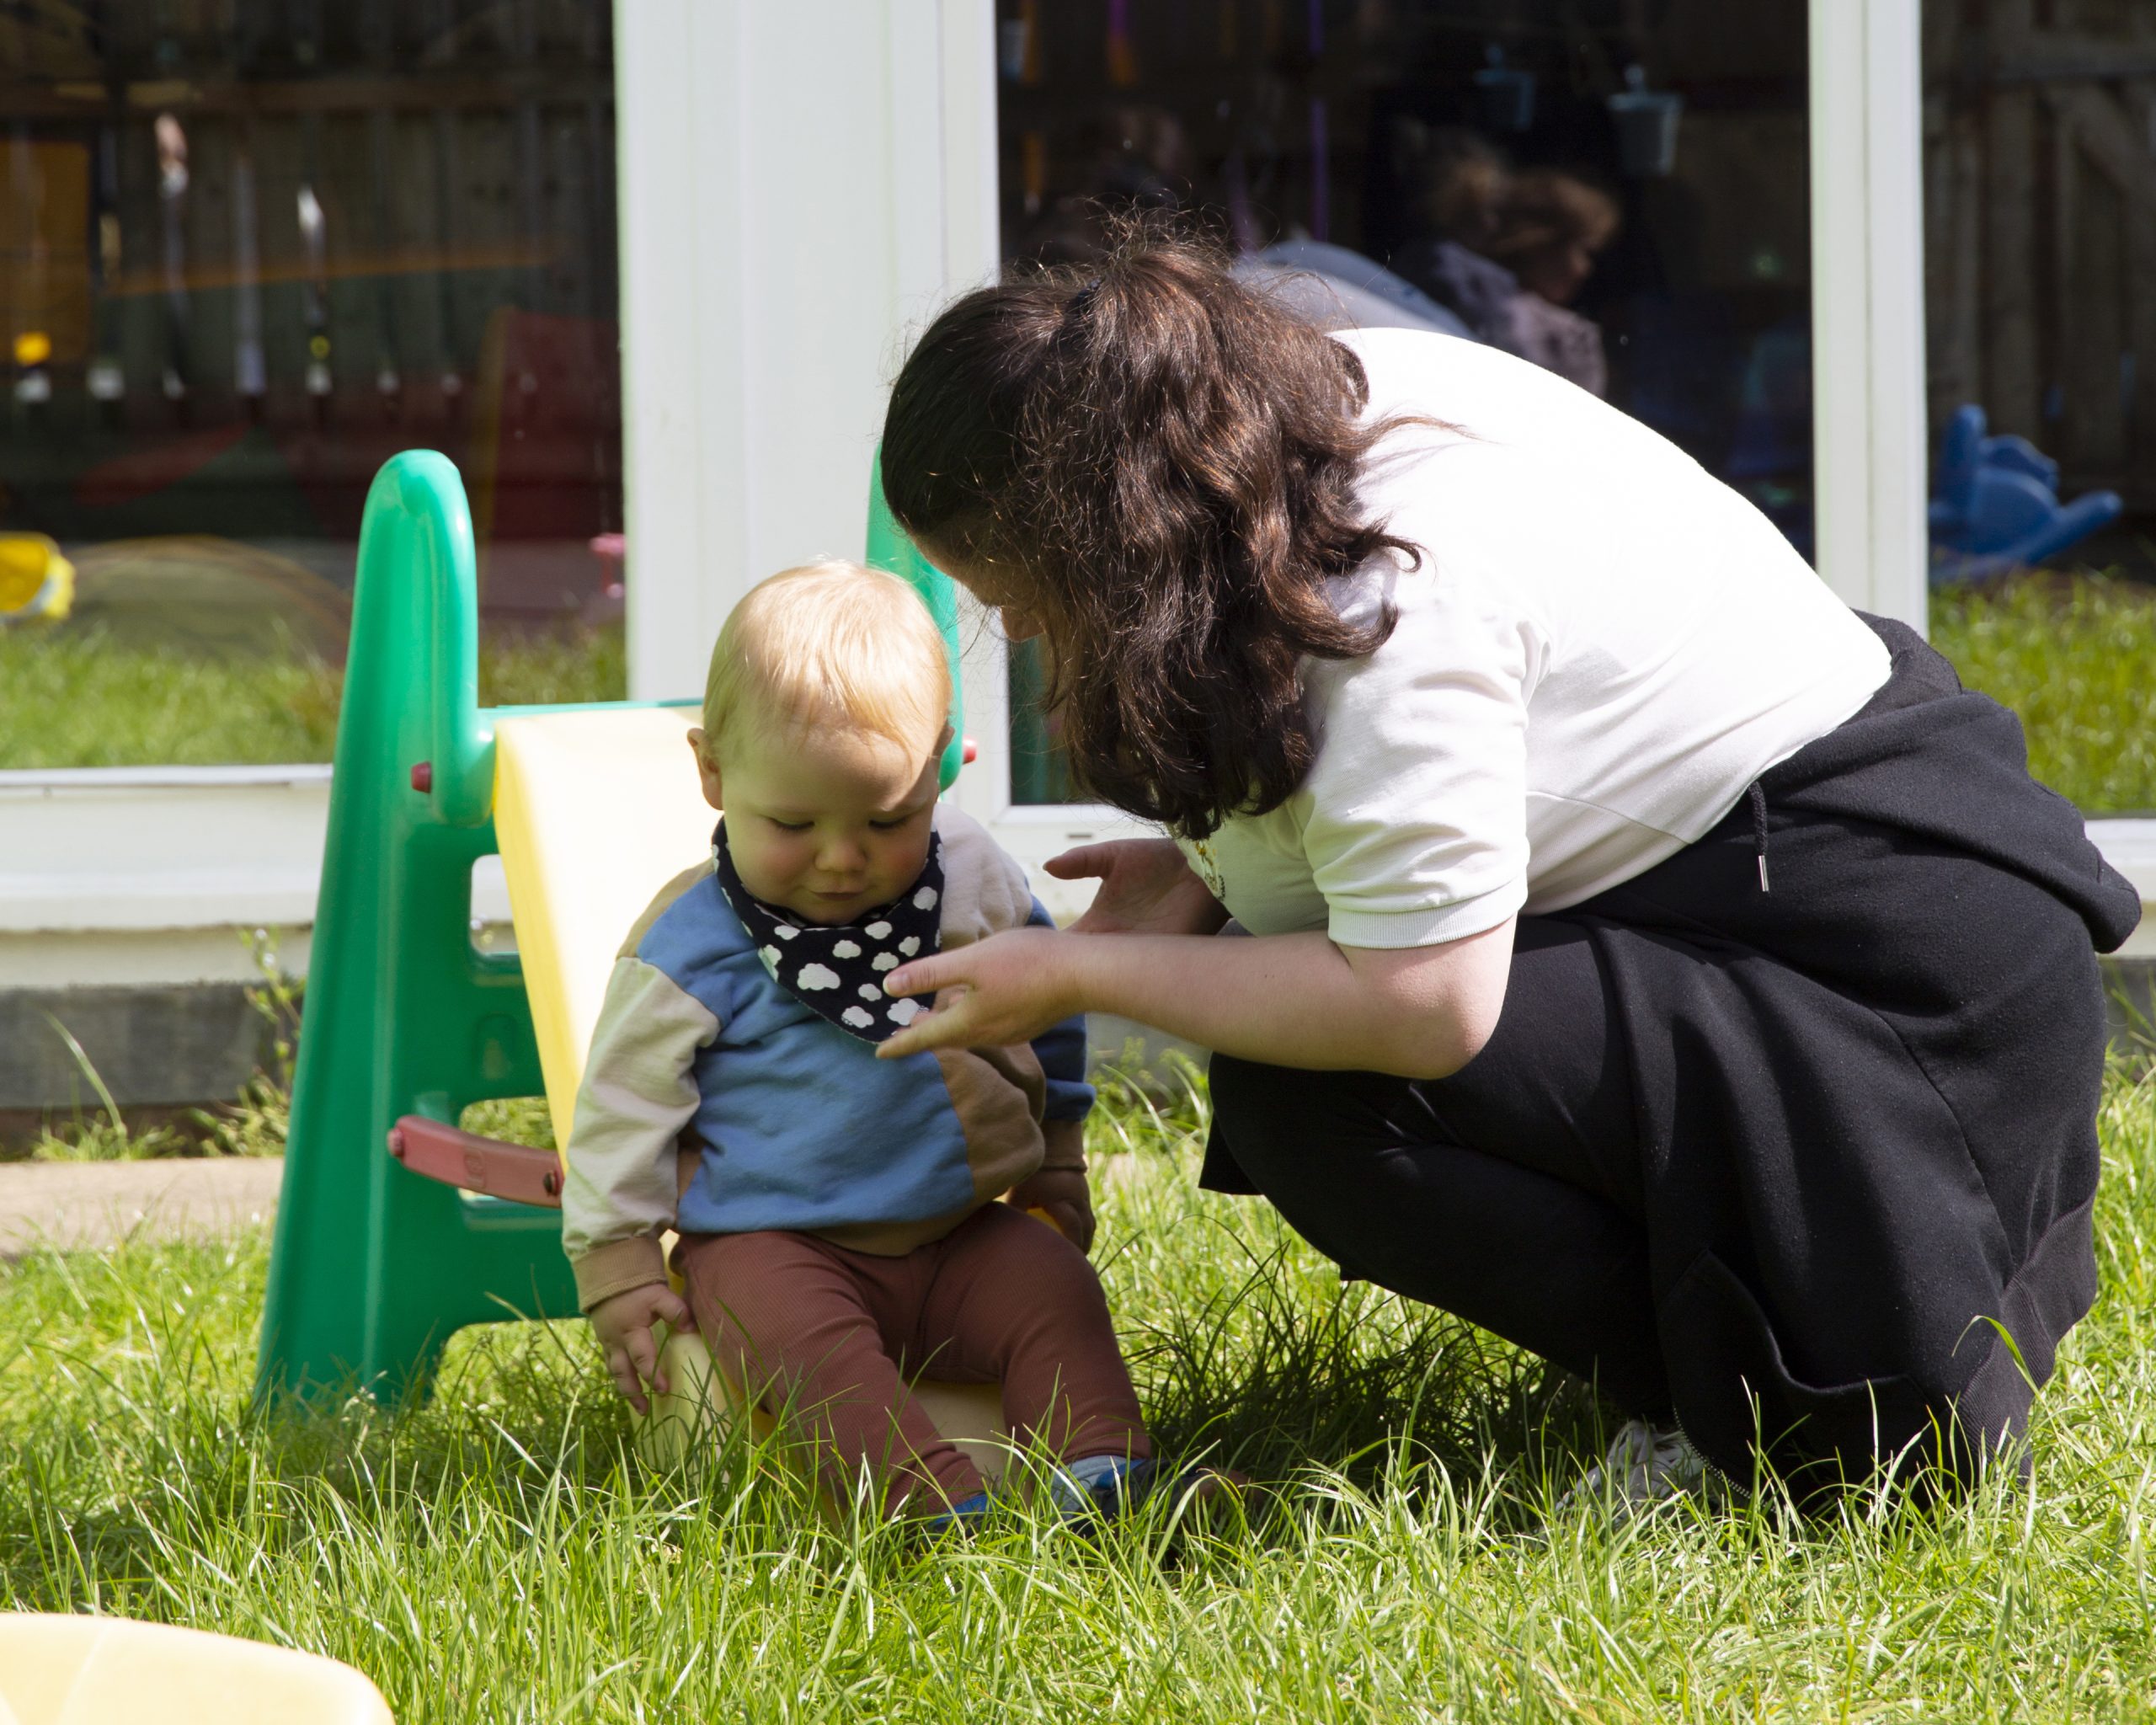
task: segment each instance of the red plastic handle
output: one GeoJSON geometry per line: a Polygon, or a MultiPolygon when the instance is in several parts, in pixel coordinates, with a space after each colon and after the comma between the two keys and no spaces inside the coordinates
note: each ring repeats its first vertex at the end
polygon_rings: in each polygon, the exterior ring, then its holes
{"type": "Polygon", "coordinates": [[[563,1172],[556,1153],[481,1136],[425,1117],[407,1115],[399,1119],[387,1135],[389,1154],[413,1172],[464,1189],[540,1207],[559,1209],[563,1172]]]}

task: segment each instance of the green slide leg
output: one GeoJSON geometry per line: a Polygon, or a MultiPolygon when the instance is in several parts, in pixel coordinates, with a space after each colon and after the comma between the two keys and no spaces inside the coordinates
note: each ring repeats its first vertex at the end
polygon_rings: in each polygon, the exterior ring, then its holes
{"type": "Polygon", "coordinates": [[[360,1385],[391,1400],[424,1389],[447,1337],[463,1324],[522,1315],[573,1316],[577,1308],[555,1212],[465,1196],[403,1169],[385,1153],[386,1133],[400,1114],[419,1114],[454,1123],[468,1103],[542,1090],[522,977],[515,959],[478,954],[470,943],[471,867],[493,850],[491,734],[478,713],[476,593],[470,513],[454,467],[443,456],[419,451],[391,460],[371,488],[362,526],[352,633],[284,1180],[259,1359],[258,1396],[360,1385]],[[415,788],[414,767],[428,765],[431,788],[415,788]]]}
{"type": "Polygon", "coordinates": [[[872,458],[866,558],[868,566],[902,576],[920,593],[945,638],[953,692],[951,721],[953,734],[940,766],[940,783],[945,790],[954,782],[963,760],[963,713],[955,584],[926,559],[897,524],[886,503],[880,479],[880,455],[872,458]]]}

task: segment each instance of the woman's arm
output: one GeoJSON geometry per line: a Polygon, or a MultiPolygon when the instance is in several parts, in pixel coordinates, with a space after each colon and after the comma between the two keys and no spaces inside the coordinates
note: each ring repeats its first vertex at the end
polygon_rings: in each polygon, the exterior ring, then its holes
{"type": "Polygon", "coordinates": [[[1496,928],[1439,945],[1397,950],[1342,948],[1319,932],[1246,937],[1132,934],[1090,935],[1022,929],[915,961],[895,970],[885,985],[892,995],[937,995],[937,1008],[882,1044],[878,1054],[892,1058],[941,1046],[999,1045],[1024,1041],[1074,1011],[1115,1012],[1230,1056],[1310,1070],[1368,1070],[1424,1080],[1449,1076],[1479,1053],[1498,1021],[1509,973],[1513,926],[1510,919],[1496,928]]]}

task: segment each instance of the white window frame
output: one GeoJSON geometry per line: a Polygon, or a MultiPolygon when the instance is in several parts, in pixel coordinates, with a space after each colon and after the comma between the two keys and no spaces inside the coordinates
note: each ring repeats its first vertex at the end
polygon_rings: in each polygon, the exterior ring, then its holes
{"type": "MultiPolygon", "coordinates": [[[[1812,254],[1816,566],[1831,588],[1850,605],[1928,630],[1929,551],[1921,136],[1920,0],[1811,0],[1808,58],[1812,254]]],[[[1105,805],[1023,806],[1011,803],[1007,658],[1000,638],[975,614],[964,664],[969,729],[979,739],[979,760],[960,783],[960,800],[1053,892],[1038,863],[1070,843],[1138,831],[1139,825],[1105,805]]],[[[950,206],[974,212],[946,291],[987,277],[997,264],[992,0],[945,0],[945,29],[963,29],[972,14],[977,45],[946,58],[947,75],[974,80],[956,131],[947,123],[943,170],[950,206]]],[[[2087,822],[2092,841],[2156,905],[2156,820],[2101,817],[2087,822]]],[[[2156,959],[2156,918],[2148,918],[2117,956],[2156,959]]],[[[1060,917],[1081,906],[1083,893],[1050,903],[1060,917]]]]}
{"type": "MultiPolygon", "coordinates": [[[[631,692],[643,698],[694,694],[720,620],[752,579],[793,560],[862,552],[866,473],[888,383],[910,332],[947,296],[991,276],[998,260],[993,0],[616,0],[631,692]]],[[[1825,579],[1854,604],[1924,622],[1925,480],[1917,0],[1812,0],[1810,45],[1818,562],[1825,579]]],[[[298,943],[311,917],[327,787],[322,769],[201,768],[0,773],[0,985],[247,975],[235,929],[284,926],[298,943]]],[[[965,614],[967,728],[980,750],[954,796],[1027,865],[1060,916],[1084,900],[1040,873],[1039,863],[1069,844],[1137,828],[1096,805],[1020,806],[1011,803],[1006,654],[993,628],[971,609],[965,614]]],[[[2156,821],[2097,820],[2091,835],[2156,901],[2156,821]]],[[[2156,956],[2156,922],[2127,952],[2156,956]]]]}
{"type": "Polygon", "coordinates": [[[1812,257],[1816,566],[1827,583],[1850,605],[1926,628],[1929,565],[1921,136],[1920,0],[1811,0],[1808,67],[1812,257]]]}
{"type": "MultiPolygon", "coordinates": [[[[630,689],[638,698],[678,697],[700,690],[707,654],[728,609],[760,576],[814,556],[862,554],[867,471],[888,387],[910,334],[951,295],[993,278],[999,263],[993,0],[930,0],[890,7],[863,0],[779,8],[746,0],[619,0],[616,23],[630,689]]],[[[953,794],[1030,869],[1057,915],[1071,915],[1087,898],[1040,873],[1039,864],[1074,841],[1141,830],[1116,811],[1092,805],[1026,807],[1011,804],[1006,649],[993,625],[969,603],[963,608],[965,729],[979,751],[953,794]]]]}

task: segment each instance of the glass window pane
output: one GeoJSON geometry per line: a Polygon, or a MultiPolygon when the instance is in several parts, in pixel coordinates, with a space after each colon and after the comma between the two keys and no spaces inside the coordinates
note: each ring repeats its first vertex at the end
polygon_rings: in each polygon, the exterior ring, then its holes
{"type": "Polygon", "coordinates": [[[2156,731],[2148,722],[2156,677],[2156,20],[2144,6],[2042,5],[2018,36],[1985,0],[1929,0],[1924,13],[1924,131],[1929,405],[1933,446],[1931,633],[1970,683],[2016,708],[2025,723],[2033,772],[2093,814],[2156,812],[2156,731]]]}
{"type": "MultiPolygon", "coordinates": [[[[1228,240],[1251,272],[1280,280],[1299,270],[1321,278],[1327,313],[1340,321],[1417,323],[1508,347],[1606,395],[1748,493],[1808,553],[1812,535],[1808,159],[1804,0],[1758,0],[1741,8],[1690,0],[1218,0],[1140,5],[1129,0],[998,0],[1001,237],[1006,257],[1081,261],[1098,251],[1102,210],[1137,205],[1194,212],[1228,240]]],[[[1061,801],[1070,787],[1038,705],[1039,670],[1023,646],[1012,652],[1013,799],[1061,801]]]]}
{"type": "Polygon", "coordinates": [[[478,530],[485,699],[600,698],[622,689],[620,425],[611,24],[609,0],[179,1],[48,9],[40,26],[9,26],[0,88],[0,320],[11,390],[0,414],[0,767],[327,760],[334,734],[360,511],[370,480],[388,456],[413,446],[443,450],[462,471],[478,530]],[[58,593],[56,553],[73,569],[72,609],[63,621],[36,621],[58,593]]]}

